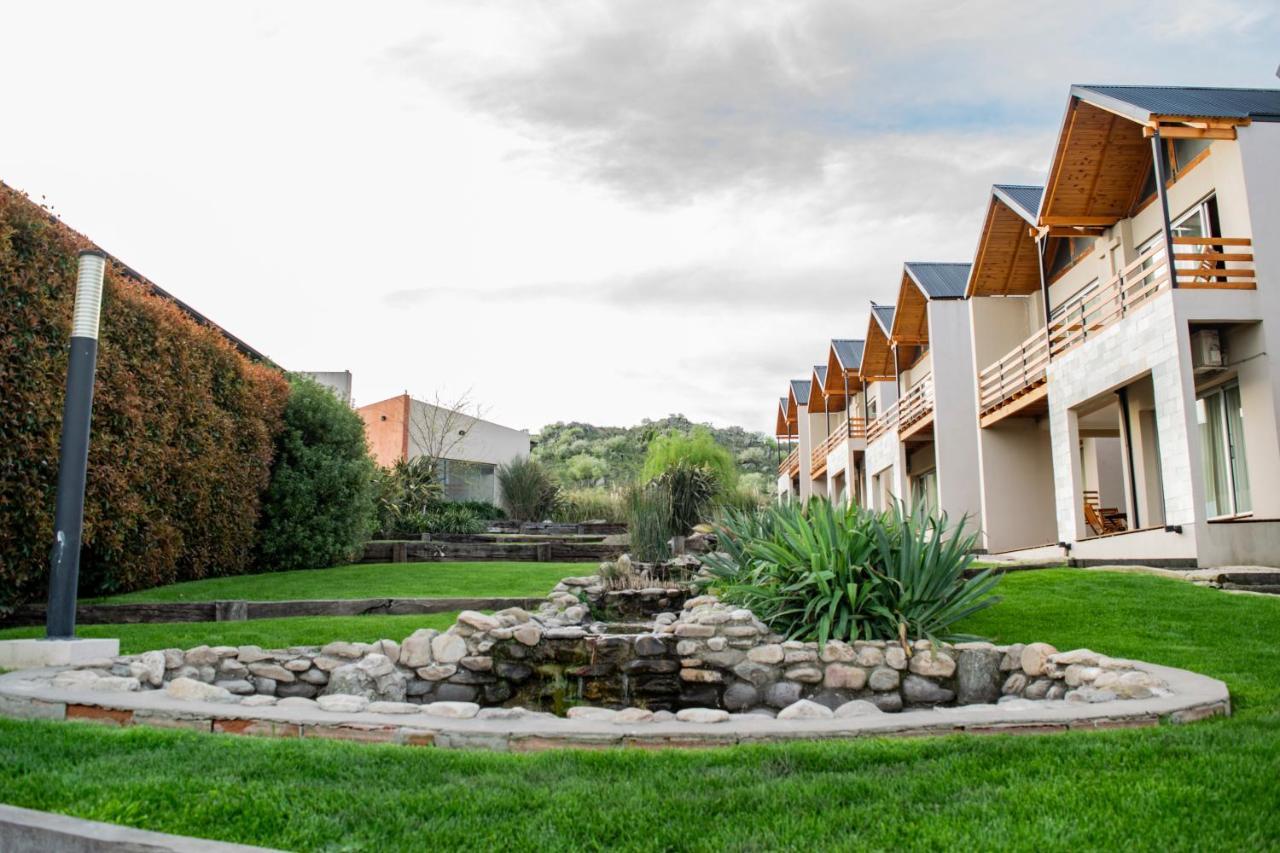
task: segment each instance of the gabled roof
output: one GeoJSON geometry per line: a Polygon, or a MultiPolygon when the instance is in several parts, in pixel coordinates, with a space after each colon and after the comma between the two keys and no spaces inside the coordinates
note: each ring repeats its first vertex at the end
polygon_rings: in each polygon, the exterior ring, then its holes
{"type": "Polygon", "coordinates": [[[819,411],[828,411],[825,389],[827,374],[827,368],[823,365],[814,365],[810,382],[810,391],[808,399],[808,404],[810,412],[819,411]]]}
{"type": "Polygon", "coordinates": [[[895,379],[896,375],[893,353],[890,343],[890,335],[893,323],[895,310],[895,306],[882,306],[872,303],[864,347],[859,369],[860,378],[864,382],[871,382],[895,379]]]}
{"type": "Polygon", "coordinates": [[[1025,185],[997,184],[992,187],[993,194],[1029,225],[1035,225],[1040,203],[1044,190],[1043,186],[1025,185]]]}
{"type": "Polygon", "coordinates": [[[1035,225],[1042,188],[1022,185],[994,185],[966,289],[966,297],[1028,295],[1040,288],[1039,251],[1029,227],[1035,225]]]}
{"type": "Polygon", "coordinates": [[[1119,113],[1137,122],[1147,123],[1163,117],[1213,118],[1262,121],[1280,121],[1280,89],[1123,85],[1087,85],[1072,85],[1071,95],[1113,112],[1119,113]]]}
{"type": "Polygon", "coordinates": [[[789,415],[795,416],[791,410],[791,406],[807,406],[810,390],[810,380],[791,380],[790,385],[789,408],[789,415]]]}
{"type": "MultiPolygon", "coordinates": [[[[864,341],[857,339],[832,339],[831,344],[831,349],[841,366],[847,371],[858,371],[864,346],[864,341]]],[[[828,368],[831,366],[829,361],[828,368]]]]}
{"type": "Polygon", "coordinates": [[[962,263],[907,262],[904,266],[904,271],[920,288],[928,299],[956,299],[964,297],[971,264],[962,263]]]}
{"type": "Polygon", "coordinates": [[[788,397],[780,397],[776,418],[775,437],[778,438],[790,437],[793,433],[790,428],[791,422],[788,413],[788,397]]]}

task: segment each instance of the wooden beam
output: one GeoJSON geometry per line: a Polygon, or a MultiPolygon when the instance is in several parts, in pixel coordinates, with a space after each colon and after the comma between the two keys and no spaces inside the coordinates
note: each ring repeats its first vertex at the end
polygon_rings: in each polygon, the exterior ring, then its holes
{"type": "Polygon", "coordinates": [[[1120,217],[1112,215],[1095,216],[1077,215],[1041,215],[1040,220],[1040,226],[1090,226],[1109,227],[1119,221],[1120,217]]]}
{"type": "MultiPolygon", "coordinates": [[[[1099,226],[1051,226],[1045,232],[1045,236],[1056,237],[1067,237],[1100,236],[1105,232],[1106,228],[1099,226]]],[[[1032,229],[1033,237],[1036,231],[1032,229]]]]}
{"type": "MultiPolygon", "coordinates": [[[[1235,140],[1237,136],[1235,128],[1200,128],[1181,126],[1165,126],[1161,125],[1158,132],[1162,138],[1174,139],[1178,138],[1195,139],[1228,140],[1235,140]]],[[[1156,128],[1148,126],[1143,128],[1143,137],[1150,138],[1156,135],[1156,128]]]]}

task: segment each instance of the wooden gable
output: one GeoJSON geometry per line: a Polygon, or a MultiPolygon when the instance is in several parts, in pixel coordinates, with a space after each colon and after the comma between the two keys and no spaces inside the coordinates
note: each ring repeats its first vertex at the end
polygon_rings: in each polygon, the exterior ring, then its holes
{"type": "Polygon", "coordinates": [[[851,396],[860,386],[858,366],[848,367],[842,364],[834,344],[829,347],[828,352],[826,382],[824,390],[828,396],[832,411],[840,411],[847,407],[846,394],[846,389],[851,396]]]}
{"type": "Polygon", "coordinates": [[[1144,125],[1074,97],[1070,101],[1051,165],[1039,218],[1039,225],[1109,226],[1131,214],[1152,164],[1150,142],[1144,135],[1144,125]]]}
{"type": "Polygon", "coordinates": [[[1008,296],[1032,294],[1040,289],[1038,248],[1029,223],[997,196],[993,192],[980,238],[965,297],[984,296],[1008,296]]]}
{"type": "Polygon", "coordinates": [[[896,379],[896,373],[893,352],[887,333],[872,311],[869,322],[859,373],[861,381],[868,383],[878,381],[891,381],[896,379]]]}
{"type": "Polygon", "coordinates": [[[928,298],[923,290],[904,269],[900,285],[890,338],[892,343],[897,346],[918,347],[927,346],[929,339],[928,316],[928,298]]]}

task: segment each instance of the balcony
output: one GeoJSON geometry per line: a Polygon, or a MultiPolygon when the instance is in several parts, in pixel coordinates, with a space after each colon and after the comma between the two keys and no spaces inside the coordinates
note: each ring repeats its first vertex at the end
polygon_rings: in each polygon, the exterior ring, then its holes
{"type": "Polygon", "coordinates": [[[836,451],[840,444],[851,438],[864,438],[866,434],[866,422],[861,418],[851,418],[839,425],[826,439],[823,443],[814,448],[811,458],[811,470],[814,477],[824,472],[828,466],[828,460],[836,451]]]}
{"type": "Polygon", "coordinates": [[[915,438],[923,438],[931,434],[934,417],[934,399],[932,377],[928,376],[913,387],[898,403],[899,436],[904,441],[915,438]]]}
{"type": "Polygon", "coordinates": [[[796,477],[799,472],[799,448],[797,447],[792,449],[790,453],[780,465],[778,470],[780,476],[796,477]]]}
{"type": "MultiPolygon", "coordinates": [[[[1109,281],[1059,307],[1047,328],[1041,328],[999,360],[978,373],[980,423],[985,427],[1009,416],[1044,409],[1047,392],[1047,366],[1050,361],[1085,343],[1089,338],[1114,325],[1170,286],[1169,268],[1164,247],[1154,247],[1136,258],[1109,281]]],[[[1256,282],[1250,238],[1175,236],[1174,275],[1178,289],[1255,289],[1256,282]],[[1184,246],[1191,248],[1184,253],[1175,249],[1184,246]]]]}

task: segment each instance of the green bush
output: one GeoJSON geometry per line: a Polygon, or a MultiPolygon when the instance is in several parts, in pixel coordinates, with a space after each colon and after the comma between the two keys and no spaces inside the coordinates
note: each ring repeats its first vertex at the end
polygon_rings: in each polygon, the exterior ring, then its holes
{"type": "MultiPolygon", "coordinates": [[[[84,512],[85,520],[79,590],[87,597],[251,570],[260,502],[269,481],[273,443],[289,391],[285,377],[272,366],[250,360],[216,329],[198,322],[136,274],[112,260],[105,273],[84,512]]],[[[0,183],[0,611],[45,594],[51,548],[62,410],[78,251],[93,245],[22,194],[0,183]]]]}
{"type": "Polygon", "coordinates": [[[665,471],[656,481],[664,487],[670,496],[671,512],[669,528],[674,534],[685,535],[696,525],[706,520],[715,500],[722,492],[714,475],[707,466],[680,462],[665,471]]]}
{"type": "Polygon", "coordinates": [[[615,523],[625,523],[627,518],[622,495],[619,491],[599,488],[561,490],[560,501],[552,517],[554,521],[570,523],[599,520],[615,523]]]}
{"type": "Polygon", "coordinates": [[[409,518],[425,514],[440,500],[443,490],[436,476],[435,468],[430,459],[419,457],[409,460],[398,460],[389,468],[377,468],[374,480],[376,507],[375,532],[389,532],[411,529],[406,523],[409,518]]]}
{"type": "Polygon", "coordinates": [[[424,512],[413,513],[401,519],[401,527],[397,528],[397,532],[440,534],[475,534],[484,532],[488,526],[485,520],[464,504],[438,503],[424,512]]]}
{"type": "Polygon", "coordinates": [[[472,501],[463,501],[451,502],[450,506],[465,508],[481,520],[490,521],[505,519],[507,514],[499,507],[491,502],[470,500],[472,501]]]}
{"type": "Polygon", "coordinates": [[[625,497],[630,543],[630,554],[636,559],[643,562],[659,562],[671,558],[669,542],[671,536],[672,500],[669,487],[660,480],[643,485],[635,485],[626,490],[625,497]]]}
{"type": "Polygon", "coordinates": [[[258,548],[258,564],[273,571],[324,567],[349,560],[366,538],[372,524],[374,512],[373,482],[375,465],[368,452],[362,419],[328,390],[306,377],[293,376],[284,415],[284,427],[276,441],[276,455],[266,496],[263,501],[258,548]]]}
{"type": "Polygon", "coordinates": [[[684,467],[705,469],[715,482],[717,494],[731,489],[738,480],[738,470],[732,453],[717,442],[709,430],[703,427],[695,427],[689,434],[671,433],[655,437],[650,443],[641,475],[644,480],[657,479],[673,469],[684,467]]]}
{"type": "Polygon", "coordinates": [[[543,521],[553,517],[559,502],[559,490],[546,470],[541,464],[531,458],[516,458],[498,468],[497,475],[503,505],[510,518],[522,521],[543,521]]]}
{"type": "Polygon", "coordinates": [[[837,507],[822,499],[774,506],[762,512],[727,511],[716,526],[720,551],[703,558],[725,601],[751,609],[774,630],[791,639],[824,642],[831,640],[903,640],[908,637],[948,640],[971,639],[952,630],[953,624],[998,602],[991,594],[999,578],[988,571],[966,580],[962,574],[970,566],[975,536],[964,533],[964,523],[950,530],[945,517],[935,520],[921,514],[906,515],[899,507],[882,515],[855,507],[837,507]]]}

